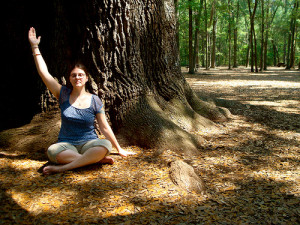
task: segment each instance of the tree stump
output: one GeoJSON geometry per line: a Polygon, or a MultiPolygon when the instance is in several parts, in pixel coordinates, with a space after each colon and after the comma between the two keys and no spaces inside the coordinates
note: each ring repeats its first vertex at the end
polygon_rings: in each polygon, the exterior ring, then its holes
{"type": "Polygon", "coordinates": [[[172,182],[180,188],[185,190],[188,192],[194,192],[198,194],[204,194],[206,189],[203,181],[195,172],[192,166],[191,166],[184,162],[180,160],[176,160],[178,161],[171,162],[170,165],[170,169],[169,174],[172,181],[172,182]]]}

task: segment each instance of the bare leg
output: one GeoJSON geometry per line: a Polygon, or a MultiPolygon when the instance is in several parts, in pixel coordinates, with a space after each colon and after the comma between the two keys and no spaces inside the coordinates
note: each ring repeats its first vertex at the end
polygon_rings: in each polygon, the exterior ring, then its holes
{"type": "MultiPolygon", "coordinates": [[[[57,160],[59,164],[67,164],[73,161],[82,156],[82,155],[71,150],[65,150],[57,155],[57,160]]],[[[98,162],[96,163],[107,164],[113,164],[114,162],[114,160],[110,157],[106,156],[98,162]]]]}
{"type": "Polygon", "coordinates": [[[61,152],[56,156],[57,163],[58,162],[60,164],[66,164],[70,163],[75,160],[82,156],[82,155],[71,150],[66,150],[61,152]]]}
{"type": "Polygon", "coordinates": [[[95,147],[88,149],[83,155],[77,154],[79,155],[75,155],[71,156],[70,151],[67,150],[61,153],[57,156],[57,159],[59,163],[67,162],[66,159],[62,160],[60,160],[62,155],[61,154],[65,152],[65,156],[66,155],[70,154],[69,160],[72,160],[72,156],[73,158],[74,160],[66,164],[62,165],[48,166],[43,169],[43,173],[46,174],[57,173],[73,169],[91,164],[96,163],[100,161],[104,158],[107,153],[107,149],[103,147],[95,147]]]}

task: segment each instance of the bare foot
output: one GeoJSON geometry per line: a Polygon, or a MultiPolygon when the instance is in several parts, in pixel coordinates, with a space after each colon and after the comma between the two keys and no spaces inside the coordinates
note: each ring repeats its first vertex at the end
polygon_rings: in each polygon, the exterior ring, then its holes
{"type": "Polygon", "coordinates": [[[106,156],[108,157],[104,157],[103,159],[98,162],[99,163],[104,164],[108,164],[112,165],[114,162],[113,158],[106,156]]]}
{"type": "Polygon", "coordinates": [[[44,167],[43,170],[43,174],[46,175],[57,173],[62,172],[60,169],[61,166],[51,165],[44,167]]]}

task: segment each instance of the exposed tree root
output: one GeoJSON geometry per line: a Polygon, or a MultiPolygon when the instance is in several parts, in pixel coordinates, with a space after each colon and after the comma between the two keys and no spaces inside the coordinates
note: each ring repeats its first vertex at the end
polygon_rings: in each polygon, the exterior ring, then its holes
{"type": "Polygon", "coordinates": [[[201,100],[189,86],[188,85],[185,89],[186,96],[185,94],[185,96],[188,102],[194,111],[203,116],[213,121],[218,122],[222,122],[228,120],[231,116],[231,114],[229,110],[225,108],[221,107],[217,107],[215,104],[211,103],[201,100]]]}
{"type": "Polygon", "coordinates": [[[0,132],[0,147],[3,149],[8,149],[12,152],[23,152],[40,153],[44,154],[47,148],[52,144],[56,142],[60,127],[60,114],[58,110],[54,110],[46,113],[37,114],[30,123],[21,127],[7,130],[0,132]]]}
{"type": "Polygon", "coordinates": [[[200,194],[204,194],[206,190],[206,188],[202,179],[195,172],[192,166],[191,166],[184,162],[180,160],[176,160],[178,161],[171,162],[170,165],[170,169],[169,174],[172,181],[172,182],[180,188],[185,190],[189,192],[194,192],[200,194]]]}
{"type": "Polygon", "coordinates": [[[204,139],[189,132],[195,132],[206,129],[216,128],[216,124],[210,120],[198,114],[187,102],[177,99],[173,99],[168,102],[153,95],[149,95],[144,97],[141,97],[135,105],[134,110],[130,110],[130,113],[125,118],[123,126],[120,130],[120,135],[124,137],[132,145],[138,145],[146,148],[169,149],[189,154],[198,154],[200,149],[204,139]]]}

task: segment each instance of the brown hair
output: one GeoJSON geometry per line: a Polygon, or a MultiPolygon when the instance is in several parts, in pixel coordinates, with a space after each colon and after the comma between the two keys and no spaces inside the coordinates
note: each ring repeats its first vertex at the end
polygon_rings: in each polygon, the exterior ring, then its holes
{"type": "Polygon", "coordinates": [[[80,62],[75,63],[72,67],[70,67],[68,76],[69,76],[71,75],[71,71],[76,68],[83,70],[85,72],[86,76],[90,77],[90,75],[85,65],[80,62]]]}

